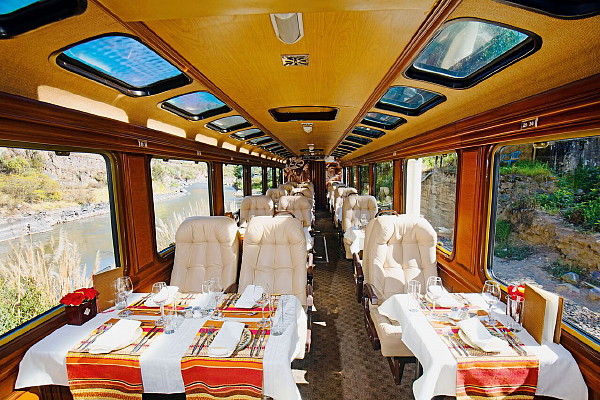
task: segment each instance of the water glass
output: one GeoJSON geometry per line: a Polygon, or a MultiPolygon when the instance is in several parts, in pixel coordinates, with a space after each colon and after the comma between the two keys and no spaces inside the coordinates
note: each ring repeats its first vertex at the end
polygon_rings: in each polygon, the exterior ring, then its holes
{"type": "Polygon", "coordinates": [[[490,280],[486,280],[483,287],[482,292],[482,296],[484,300],[488,306],[488,316],[487,321],[490,325],[495,322],[492,316],[492,309],[495,304],[499,302],[501,293],[500,289],[500,285],[496,281],[490,280]]]}
{"type": "Polygon", "coordinates": [[[214,298],[211,294],[212,284],[210,280],[205,280],[202,285],[202,293],[208,298],[207,301],[206,301],[202,303],[202,307],[200,311],[203,316],[204,316],[214,311],[214,298]]]}
{"type": "Polygon", "coordinates": [[[116,285],[115,283],[114,292],[115,310],[122,310],[126,308],[127,304],[127,298],[126,294],[122,291],[120,291],[116,285]]]}
{"type": "Polygon", "coordinates": [[[222,311],[219,307],[224,294],[224,290],[220,277],[216,277],[211,279],[210,283],[211,287],[211,293],[214,298],[214,311],[213,320],[221,320],[223,317],[222,311]]]}
{"type": "Polygon", "coordinates": [[[279,300],[278,311],[272,316],[271,321],[271,334],[275,336],[282,335],[286,328],[287,323],[285,313],[285,308],[287,303],[287,299],[282,296],[279,300]]]}
{"type": "Polygon", "coordinates": [[[513,298],[509,295],[507,298],[507,313],[509,317],[509,327],[512,331],[519,332],[522,330],[522,313],[524,305],[524,298],[520,296],[513,298]]]}
{"type": "Polygon", "coordinates": [[[172,306],[165,307],[164,312],[164,334],[171,334],[175,332],[175,330],[179,327],[180,323],[180,318],[176,308],[175,304],[170,305],[172,306]]]}
{"type": "Polygon", "coordinates": [[[421,283],[416,280],[412,280],[408,282],[408,288],[407,293],[409,294],[410,306],[410,312],[416,312],[419,310],[418,306],[421,293],[421,283]]]}
{"type": "Polygon", "coordinates": [[[130,316],[132,312],[126,309],[128,303],[128,297],[132,294],[133,290],[133,285],[130,276],[123,276],[117,278],[115,282],[115,293],[117,293],[118,303],[116,298],[115,304],[117,309],[125,309],[120,315],[124,317],[130,316]]]}
{"type": "Polygon", "coordinates": [[[267,284],[263,283],[260,283],[254,286],[254,298],[257,305],[261,307],[261,319],[258,324],[261,327],[267,327],[269,324],[269,319],[265,317],[265,307],[268,307],[270,303],[270,297],[269,288],[267,284]]]}
{"type": "Polygon", "coordinates": [[[164,292],[162,292],[167,290],[167,286],[165,282],[157,282],[153,284],[151,292],[154,303],[159,305],[160,309],[160,317],[155,323],[156,326],[165,326],[165,321],[164,306],[168,299],[168,296],[164,296],[164,292]]]}

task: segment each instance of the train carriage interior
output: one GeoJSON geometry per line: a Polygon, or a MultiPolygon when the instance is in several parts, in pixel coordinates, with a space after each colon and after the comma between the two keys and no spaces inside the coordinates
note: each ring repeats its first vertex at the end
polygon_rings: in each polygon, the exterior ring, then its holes
{"type": "Polygon", "coordinates": [[[600,400],[600,2],[593,0],[326,0],[318,1],[180,0],[0,0],[0,400],[130,399],[527,399],[600,400]]]}

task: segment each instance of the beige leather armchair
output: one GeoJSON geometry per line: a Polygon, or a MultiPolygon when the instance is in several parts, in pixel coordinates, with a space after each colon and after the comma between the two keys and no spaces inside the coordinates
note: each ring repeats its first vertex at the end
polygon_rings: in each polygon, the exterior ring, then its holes
{"type": "Polygon", "coordinates": [[[178,286],[181,292],[200,292],[203,281],[217,277],[221,278],[224,289],[236,284],[239,249],[239,240],[237,226],[233,219],[223,216],[201,216],[188,218],[182,222],[176,233],[176,243],[174,263],[171,277],[170,284],[178,286]]]}
{"type": "Polygon", "coordinates": [[[287,194],[287,193],[284,189],[274,188],[269,188],[266,193],[266,195],[270,197],[273,201],[274,205],[277,206],[279,201],[280,197],[288,195],[287,194]]]}
{"type": "MultiPolygon", "coordinates": [[[[353,226],[355,222],[359,222],[363,216],[367,218],[367,222],[374,218],[378,210],[376,198],[374,196],[362,195],[351,195],[353,196],[348,196],[344,199],[342,207],[342,231],[345,232],[353,226]]],[[[352,254],[350,249],[351,241],[344,237],[343,242],[347,259],[352,259],[352,254]]]]}
{"type": "Polygon", "coordinates": [[[273,201],[270,196],[264,195],[253,195],[244,197],[240,206],[240,220],[239,222],[240,226],[249,222],[250,218],[254,216],[272,216],[274,213],[274,205],[273,201]]]}
{"type": "Polygon", "coordinates": [[[346,185],[342,183],[338,182],[334,182],[329,186],[328,191],[328,203],[329,211],[333,214],[334,214],[335,208],[335,192],[338,187],[346,187],[346,185]]]}
{"type": "Polygon", "coordinates": [[[278,188],[286,191],[286,195],[287,195],[291,194],[294,187],[291,183],[284,183],[278,185],[278,188]]]}
{"type": "Polygon", "coordinates": [[[306,243],[308,251],[314,247],[314,241],[310,233],[314,219],[312,209],[312,202],[309,198],[302,195],[297,196],[283,196],[280,200],[279,207],[279,211],[286,211],[290,213],[300,220],[302,224],[307,243],[306,243]]]}
{"type": "Polygon", "coordinates": [[[338,187],[334,193],[334,212],[333,216],[334,220],[334,225],[339,229],[341,225],[341,217],[343,201],[347,196],[358,193],[357,189],[348,187],[338,187]]]}
{"type": "Polygon", "coordinates": [[[437,276],[436,247],[437,235],[428,221],[421,217],[412,215],[383,215],[373,219],[367,226],[362,264],[355,258],[355,272],[357,287],[364,280],[364,291],[362,296],[365,322],[368,334],[374,349],[380,349],[383,356],[387,358],[396,382],[400,383],[405,363],[415,362],[414,356],[402,341],[402,330],[397,322],[389,319],[378,312],[378,306],[390,296],[400,293],[406,293],[407,283],[411,280],[419,280],[424,288],[428,276],[437,276]]]}
{"type": "Polygon", "coordinates": [[[304,231],[300,220],[290,215],[279,215],[272,217],[256,217],[251,220],[246,230],[243,246],[243,252],[238,292],[242,293],[248,285],[261,282],[269,285],[272,293],[295,295],[306,309],[308,320],[307,351],[310,347],[310,330],[313,301],[312,296],[312,261],[308,256],[304,231]]]}

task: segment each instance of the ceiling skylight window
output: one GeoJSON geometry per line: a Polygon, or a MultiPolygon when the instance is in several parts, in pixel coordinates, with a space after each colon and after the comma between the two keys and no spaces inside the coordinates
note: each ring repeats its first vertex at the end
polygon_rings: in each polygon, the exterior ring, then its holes
{"type": "Polygon", "coordinates": [[[446,97],[440,94],[430,91],[413,87],[401,86],[393,86],[386,92],[375,106],[375,108],[396,112],[411,116],[417,116],[423,113],[429,109],[445,101],[446,97]]]}
{"type": "Polygon", "coordinates": [[[386,114],[374,112],[368,112],[364,118],[361,123],[367,125],[388,130],[392,130],[405,123],[407,121],[403,118],[386,114]]]}
{"type": "Polygon", "coordinates": [[[345,140],[340,144],[340,148],[344,146],[348,148],[355,149],[362,147],[362,144],[359,144],[345,140]]]}
{"type": "Polygon", "coordinates": [[[0,0],[0,39],[6,39],[60,20],[83,13],[87,7],[87,0],[0,0]]]}
{"type": "Polygon", "coordinates": [[[386,132],[368,127],[358,126],[352,130],[352,133],[362,136],[368,137],[371,138],[378,138],[386,134],[384,133],[386,132]]]}
{"type": "Polygon", "coordinates": [[[240,129],[250,127],[251,125],[246,119],[239,115],[225,117],[209,122],[205,127],[212,129],[221,133],[228,133],[240,129]]]}
{"type": "Polygon", "coordinates": [[[372,140],[367,138],[356,136],[350,135],[346,137],[346,140],[352,142],[362,145],[365,145],[371,142],[372,142],[372,140]]]}
{"type": "Polygon", "coordinates": [[[231,108],[221,101],[211,93],[199,91],[178,96],[165,101],[160,104],[162,108],[189,120],[196,121],[231,111],[231,108]]]}
{"type": "Polygon", "coordinates": [[[272,142],[274,140],[269,137],[263,137],[261,138],[257,138],[247,141],[250,143],[254,145],[260,145],[272,142]]]}
{"type": "Polygon", "coordinates": [[[91,39],[75,45],[64,51],[57,58],[57,62],[61,67],[114,88],[130,96],[143,96],[156,94],[188,84],[192,81],[178,69],[151,49],[134,37],[119,35],[106,35],[91,39]]]}
{"type": "Polygon", "coordinates": [[[457,19],[447,24],[419,54],[405,74],[410,78],[424,80],[454,88],[466,88],[474,85],[480,81],[519,59],[536,51],[541,45],[541,39],[535,34],[514,29],[487,21],[468,19],[457,19]]]}
{"type": "Polygon", "coordinates": [[[237,140],[242,141],[251,139],[263,136],[265,136],[265,135],[260,129],[256,128],[251,128],[234,133],[229,136],[237,140]]]}

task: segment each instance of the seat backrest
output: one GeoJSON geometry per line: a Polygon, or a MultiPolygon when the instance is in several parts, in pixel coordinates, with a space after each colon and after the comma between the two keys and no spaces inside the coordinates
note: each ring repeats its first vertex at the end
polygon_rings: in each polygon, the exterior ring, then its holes
{"type": "Polygon", "coordinates": [[[334,195],[334,206],[335,210],[341,209],[343,202],[344,198],[351,194],[356,193],[358,193],[357,189],[349,187],[339,187],[335,190],[334,195]]]}
{"type": "Polygon", "coordinates": [[[312,182],[308,182],[309,181],[305,182],[301,182],[298,186],[299,187],[307,187],[313,194],[314,192],[314,184],[312,182]]]}
{"type": "Polygon", "coordinates": [[[353,226],[355,220],[360,221],[362,216],[366,216],[368,222],[369,221],[374,218],[378,210],[376,198],[374,196],[362,195],[352,195],[344,198],[342,208],[342,230],[346,231],[353,226]]]}
{"type": "Polygon", "coordinates": [[[280,197],[287,195],[287,193],[284,189],[274,188],[269,188],[266,193],[266,195],[270,197],[273,201],[275,203],[277,203],[280,197]]]}
{"type": "Polygon", "coordinates": [[[279,211],[288,211],[292,213],[297,218],[301,221],[304,227],[310,227],[312,222],[312,202],[308,197],[304,196],[284,196],[280,198],[279,205],[279,211]]]}
{"type": "Polygon", "coordinates": [[[201,292],[201,286],[204,281],[220,276],[224,288],[236,282],[239,250],[239,243],[237,225],[233,219],[223,216],[199,216],[188,218],[182,222],[176,233],[175,241],[176,245],[174,262],[170,284],[179,287],[180,292],[201,292]]]}
{"type": "Polygon", "coordinates": [[[294,186],[289,183],[283,183],[285,184],[280,184],[279,183],[278,188],[286,191],[286,194],[290,194],[294,188],[294,186]]]}
{"type": "Polygon", "coordinates": [[[284,294],[296,295],[302,304],[306,304],[307,264],[307,254],[305,234],[299,219],[286,215],[272,217],[256,217],[251,220],[245,232],[241,269],[239,283],[239,294],[250,284],[261,283],[268,283],[271,293],[284,294]]]}
{"type": "Polygon", "coordinates": [[[407,283],[412,279],[421,282],[423,292],[428,276],[437,276],[436,248],[437,236],[435,231],[429,222],[420,216],[402,214],[404,215],[383,215],[371,220],[367,226],[365,236],[365,243],[363,255],[363,270],[366,282],[372,284],[381,302],[395,294],[406,292],[407,283]]]}
{"type": "Polygon", "coordinates": [[[298,193],[303,195],[307,197],[312,199],[313,197],[313,192],[307,187],[300,187],[292,189],[292,193],[293,195],[298,193]]]}
{"type": "Polygon", "coordinates": [[[273,201],[270,196],[264,195],[254,195],[250,196],[247,196],[243,198],[240,208],[240,224],[250,221],[250,216],[272,216],[274,212],[274,205],[273,201]]]}

